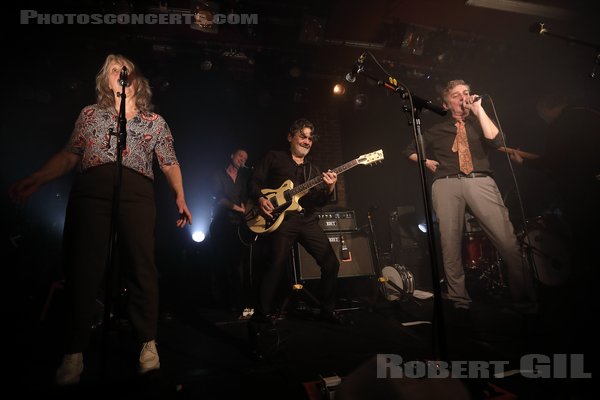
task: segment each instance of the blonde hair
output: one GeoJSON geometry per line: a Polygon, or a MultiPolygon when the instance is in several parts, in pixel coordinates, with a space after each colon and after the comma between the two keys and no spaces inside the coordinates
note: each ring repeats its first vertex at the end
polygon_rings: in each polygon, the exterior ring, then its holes
{"type": "Polygon", "coordinates": [[[102,108],[110,108],[115,106],[115,101],[114,94],[109,85],[109,68],[112,62],[116,62],[124,65],[128,68],[129,72],[128,76],[130,85],[134,91],[135,95],[135,102],[136,106],[140,112],[146,113],[151,111],[153,107],[151,103],[152,93],[148,80],[143,76],[133,62],[124,56],[119,54],[109,54],[106,58],[104,63],[96,76],[96,102],[102,108]]]}

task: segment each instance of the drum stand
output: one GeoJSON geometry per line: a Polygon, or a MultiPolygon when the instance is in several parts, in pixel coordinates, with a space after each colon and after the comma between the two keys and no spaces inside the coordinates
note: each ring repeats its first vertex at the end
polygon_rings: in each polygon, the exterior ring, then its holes
{"type": "Polygon", "coordinates": [[[525,225],[521,237],[517,236],[518,241],[523,253],[524,261],[529,265],[531,269],[530,274],[532,279],[531,283],[533,287],[534,296],[537,298],[538,296],[538,289],[536,284],[539,280],[538,270],[535,259],[534,253],[538,252],[540,254],[545,257],[549,257],[549,255],[545,254],[540,250],[536,247],[531,245],[531,238],[529,237],[529,233],[525,225]]]}
{"type": "Polygon", "coordinates": [[[486,284],[486,289],[490,295],[494,296],[493,295],[497,292],[507,287],[505,281],[501,266],[502,260],[500,257],[496,257],[496,259],[491,262],[487,263],[483,269],[479,279],[485,280],[486,284]]]}
{"type": "Polygon", "coordinates": [[[378,279],[385,285],[389,285],[397,291],[399,295],[398,299],[393,300],[394,302],[398,302],[400,303],[409,301],[416,305],[420,307],[421,303],[417,301],[415,297],[410,294],[404,289],[391,280],[384,276],[383,276],[378,279]]]}

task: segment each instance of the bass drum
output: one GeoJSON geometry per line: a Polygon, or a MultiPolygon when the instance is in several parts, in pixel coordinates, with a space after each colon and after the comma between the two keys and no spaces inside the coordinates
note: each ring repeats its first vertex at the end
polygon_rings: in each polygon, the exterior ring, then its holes
{"type": "Polygon", "coordinates": [[[466,232],[463,238],[462,247],[462,253],[463,267],[467,269],[482,269],[496,261],[498,257],[496,253],[496,250],[484,232],[466,232]]]}
{"type": "Polygon", "coordinates": [[[386,297],[390,302],[401,298],[403,294],[407,294],[412,295],[415,289],[414,284],[414,276],[406,267],[395,263],[393,266],[385,266],[382,270],[383,277],[386,278],[386,297]]]}
{"type": "Polygon", "coordinates": [[[522,232],[520,236],[524,244],[524,250],[530,256],[533,261],[538,280],[542,284],[551,287],[561,286],[567,283],[571,274],[571,258],[568,247],[566,237],[561,231],[559,223],[551,216],[546,215],[527,221],[527,233],[522,232]]]}

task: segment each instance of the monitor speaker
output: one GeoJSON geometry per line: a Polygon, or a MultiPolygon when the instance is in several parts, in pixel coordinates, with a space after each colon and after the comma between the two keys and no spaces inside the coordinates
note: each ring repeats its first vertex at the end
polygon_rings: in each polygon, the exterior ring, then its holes
{"type": "MultiPolygon", "coordinates": [[[[326,234],[340,263],[340,268],[338,273],[338,277],[370,276],[375,275],[374,265],[368,235],[359,231],[355,232],[327,232],[326,234]]],[[[320,269],[313,257],[306,251],[302,245],[298,244],[298,261],[301,280],[320,279],[320,269]]]]}

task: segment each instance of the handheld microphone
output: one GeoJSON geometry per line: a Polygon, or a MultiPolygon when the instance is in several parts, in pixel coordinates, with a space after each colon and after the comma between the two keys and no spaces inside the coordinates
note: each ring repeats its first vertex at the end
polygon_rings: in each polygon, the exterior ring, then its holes
{"type": "Polygon", "coordinates": [[[121,70],[118,82],[121,86],[126,87],[128,86],[128,71],[126,66],[123,66],[122,70],[121,70]]]}
{"type": "Polygon", "coordinates": [[[357,75],[362,71],[364,67],[362,65],[366,57],[367,52],[365,52],[361,54],[361,55],[358,59],[354,65],[352,69],[345,77],[346,81],[350,83],[354,83],[356,80],[357,75]]]}
{"type": "MultiPolygon", "coordinates": [[[[474,103],[480,101],[481,99],[481,97],[476,95],[475,95],[472,102],[474,103]]],[[[464,104],[464,100],[460,102],[462,103],[460,104],[464,104]]]]}

